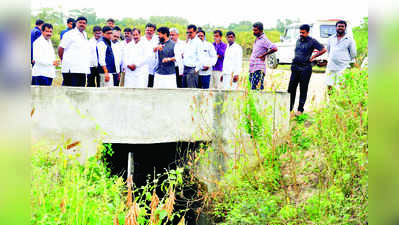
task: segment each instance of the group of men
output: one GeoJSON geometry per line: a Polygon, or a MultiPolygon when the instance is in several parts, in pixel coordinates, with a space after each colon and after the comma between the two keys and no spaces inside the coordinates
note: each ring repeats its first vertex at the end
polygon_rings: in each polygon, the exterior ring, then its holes
{"type": "MultiPolygon", "coordinates": [[[[60,34],[61,40],[58,49],[59,60],[57,61],[51,41],[53,26],[41,20],[36,21],[36,26],[31,33],[32,85],[51,85],[55,74],[55,66],[61,65],[61,70],[63,78],[62,86],[93,87],[102,87],[119,86],[131,88],[170,88],[237,89],[239,78],[242,68],[242,60],[243,50],[235,41],[236,36],[234,32],[230,31],[226,33],[227,44],[222,41],[223,33],[219,30],[213,31],[214,43],[206,41],[206,32],[194,25],[187,25],[186,40],[179,40],[179,32],[176,28],[160,27],[150,23],[146,25],[144,35],[141,34],[141,30],[137,28],[126,28],[122,31],[115,23],[114,19],[109,19],[105,27],[93,26],[93,37],[89,40],[86,32],[87,20],[84,16],[76,19],[67,19],[67,29],[60,34]]],[[[289,84],[288,91],[291,95],[290,111],[293,110],[297,88],[300,84],[300,97],[297,115],[303,113],[312,69],[311,62],[328,50],[331,58],[327,68],[329,72],[328,81],[329,86],[334,86],[338,77],[356,55],[356,49],[352,38],[345,36],[346,22],[341,20],[336,24],[337,34],[330,38],[327,49],[316,40],[309,36],[310,26],[305,24],[300,27],[300,37],[297,42],[294,59],[291,68],[292,72],[289,84]],[[319,50],[314,54],[314,50],[319,50]]],[[[278,50],[276,45],[269,40],[264,33],[262,23],[258,22],[253,24],[253,33],[256,38],[253,47],[249,62],[249,81],[252,89],[264,89],[264,79],[266,71],[265,58],[278,50]]]]}

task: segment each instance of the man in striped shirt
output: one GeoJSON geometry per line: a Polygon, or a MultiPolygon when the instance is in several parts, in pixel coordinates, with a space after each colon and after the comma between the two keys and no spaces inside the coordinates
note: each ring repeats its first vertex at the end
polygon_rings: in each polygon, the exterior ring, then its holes
{"type": "Polygon", "coordinates": [[[264,85],[263,83],[266,70],[265,60],[266,56],[273,53],[277,51],[277,46],[270,41],[266,36],[263,31],[263,24],[259,22],[253,23],[253,33],[256,38],[253,46],[253,50],[250,58],[249,67],[249,80],[251,85],[251,89],[258,89],[264,90],[264,85]]]}

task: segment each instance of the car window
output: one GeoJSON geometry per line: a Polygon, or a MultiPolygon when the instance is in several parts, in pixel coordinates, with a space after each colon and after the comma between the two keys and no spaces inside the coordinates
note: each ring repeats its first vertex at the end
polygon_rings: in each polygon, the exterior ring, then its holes
{"type": "Polygon", "coordinates": [[[299,35],[299,28],[297,27],[291,27],[287,29],[286,28],[285,37],[284,39],[287,41],[290,40],[296,40],[299,35]]]}
{"type": "Polygon", "coordinates": [[[320,25],[320,37],[323,38],[329,38],[331,36],[336,33],[336,29],[335,25],[320,25]]]}

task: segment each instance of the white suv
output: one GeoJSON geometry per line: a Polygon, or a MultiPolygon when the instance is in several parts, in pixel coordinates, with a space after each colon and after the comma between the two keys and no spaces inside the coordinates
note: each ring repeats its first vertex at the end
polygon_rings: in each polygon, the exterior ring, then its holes
{"type": "MultiPolygon", "coordinates": [[[[277,68],[278,64],[291,64],[294,57],[295,53],[296,42],[299,37],[299,28],[303,23],[297,23],[289,25],[285,30],[284,33],[280,39],[280,42],[276,44],[278,48],[278,51],[267,58],[268,67],[273,69],[277,68]]],[[[338,19],[331,19],[327,20],[318,20],[312,23],[307,23],[311,26],[309,35],[317,40],[326,47],[327,46],[328,38],[336,33],[336,29],[335,25],[338,19]]],[[[314,60],[313,64],[321,67],[327,65],[328,54],[326,53],[314,60]]],[[[346,31],[348,35],[352,36],[352,29],[349,21],[348,24],[346,31]]],[[[317,51],[315,49],[314,55],[317,51]]]]}

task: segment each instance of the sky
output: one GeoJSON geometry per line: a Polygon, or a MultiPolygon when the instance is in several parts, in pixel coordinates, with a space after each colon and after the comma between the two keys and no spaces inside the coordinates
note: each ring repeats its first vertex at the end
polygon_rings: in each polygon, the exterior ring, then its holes
{"type": "Polygon", "coordinates": [[[226,26],[230,24],[245,20],[253,22],[260,21],[267,28],[276,26],[277,19],[294,19],[298,18],[303,22],[319,19],[345,18],[355,25],[361,24],[362,18],[368,16],[368,2],[359,0],[306,0],[302,1],[298,0],[276,0],[272,1],[264,0],[245,0],[241,1],[213,0],[138,0],[114,0],[110,1],[98,0],[31,0],[31,9],[33,10],[45,7],[56,8],[60,8],[65,12],[71,9],[94,8],[98,17],[121,19],[125,17],[136,18],[142,17],[146,19],[150,16],[177,16],[185,18],[191,23],[202,25],[206,24],[226,26]]]}

